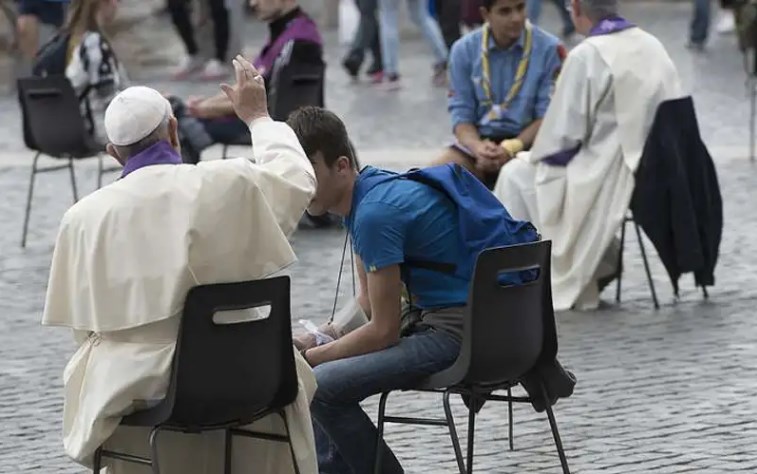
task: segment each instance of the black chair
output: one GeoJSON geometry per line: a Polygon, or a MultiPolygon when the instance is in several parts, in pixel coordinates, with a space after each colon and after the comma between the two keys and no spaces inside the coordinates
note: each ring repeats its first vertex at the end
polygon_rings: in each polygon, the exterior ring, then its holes
{"type": "MultiPolygon", "coordinates": [[[[659,309],[659,304],[646,253],[642,237],[642,233],[639,224],[635,222],[632,215],[626,215],[621,226],[621,237],[618,262],[619,268],[616,286],[616,302],[621,303],[621,292],[623,269],[623,257],[625,241],[626,226],[629,222],[633,223],[635,230],[646,274],[647,279],[655,309],[659,309]]],[[[705,293],[706,296],[706,288],[705,293]]]]}
{"type": "Polygon", "coordinates": [[[221,142],[223,148],[222,155],[222,159],[227,159],[228,155],[228,148],[231,146],[251,146],[251,138],[249,133],[244,133],[246,134],[241,135],[235,139],[225,142],[221,142]]]}
{"type": "MultiPolygon", "coordinates": [[[[477,410],[486,400],[509,402],[510,440],[512,450],[512,402],[531,402],[530,397],[512,397],[511,388],[519,384],[521,379],[542,361],[554,360],[557,353],[557,338],[550,283],[550,240],[491,249],[481,253],[477,261],[471,285],[460,355],[451,367],[428,378],[411,390],[442,393],[445,419],[435,419],[385,416],[386,401],[391,392],[383,393],[380,398],[378,420],[378,433],[375,472],[381,473],[384,423],[391,423],[442,426],[448,427],[460,473],[472,473],[473,465],[475,419],[477,410]],[[450,394],[461,394],[469,407],[468,422],[467,465],[464,461],[449,402],[450,394]],[[503,273],[527,269],[538,269],[537,279],[522,285],[503,287],[497,277],[503,273]],[[507,390],[507,396],[492,395],[494,391],[507,390]]],[[[564,474],[568,474],[569,470],[552,409],[547,402],[546,410],[564,474]]],[[[543,381],[540,389],[545,400],[549,399],[543,381]]]]}
{"type": "Polygon", "coordinates": [[[159,474],[157,435],[162,431],[197,433],[214,430],[226,430],[225,473],[230,473],[233,435],[288,443],[296,472],[299,473],[284,410],[297,397],[298,383],[292,347],[289,276],[254,281],[199,286],[190,290],[186,300],[167,395],[152,408],[123,417],[122,425],[152,427],[149,437],[151,456],[147,458],[100,448],[95,452],[93,473],[100,473],[102,456],[150,466],[154,474],[159,474]],[[215,312],[269,306],[270,312],[268,318],[233,324],[214,324],[213,319],[215,312]],[[271,414],[278,414],[284,421],[286,435],[252,432],[240,428],[271,414]]]}
{"type": "Polygon", "coordinates": [[[74,160],[98,156],[99,160],[98,188],[101,183],[101,178],[104,171],[102,161],[102,147],[96,144],[86,132],[85,123],[80,110],[80,103],[69,81],[64,76],[52,76],[43,78],[35,77],[18,79],[18,95],[23,117],[23,131],[25,144],[28,148],[37,152],[33,160],[24,221],[21,246],[25,248],[35,180],[36,174],[64,169],[69,169],[74,202],[78,201],[78,195],[74,167],[74,160]],[[65,164],[44,168],[38,168],[38,159],[43,154],[56,159],[65,160],[65,164]]]}

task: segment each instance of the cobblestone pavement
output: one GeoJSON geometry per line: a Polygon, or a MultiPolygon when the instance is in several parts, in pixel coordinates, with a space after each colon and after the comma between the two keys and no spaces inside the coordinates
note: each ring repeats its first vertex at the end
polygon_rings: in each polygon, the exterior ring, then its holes
{"type": "MultiPolygon", "coordinates": [[[[703,301],[688,276],[684,277],[682,300],[674,303],[670,286],[656,257],[652,259],[652,270],[663,308],[653,311],[635,239],[631,238],[626,247],[627,269],[621,306],[609,305],[594,313],[569,312],[558,315],[561,362],[576,373],[579,380],[574,397],[560,402],[555,411],[573,473],[757,472],[757,405],[755,401],[757,360],[757,325],[753,322],[757,300],[757,244],[752,236],[757,229],[757,209],[752,203],[757,171],[747,160],[716,157],[725,206],[725,229],[715,287],[710,292],[710,301],[703,301]]],[[[18,122],[10,100],[1,103],[0,162],[7,158],[8,166],[0,167],[0,291],[2,314],[0,321],[0,472],[79,473],[83,470],[63,457],[60,437],[62,369],[75,347],[66,331],[39,326],[52,247],[57,225],[71,198],[65,173],[44,175],[37,179],[28,249],[18,247],[29,168],[12,165],[20,145],[13,132],[18,122]]],[[[394,95],[380,93],[365,86],[353,86],[332,66],[329,102],[346,120],[361,148],[397,165],[391,154],[402,147],[428,151],[446,139],[443,92],[425,86],[427,67],[423,45],[413,40],[403,51],[403,70],[407,70],[408,88],[394,95]]],[[[744,147],[747,108],[743,103],[743,83],[737,57],[731,52],[732,38],[716,38],[708,55],[692,56],[682,48],[687,9],[681,6],[633,6],[639,22],[664,38],[695,95],[705,138],[714,150],[744,147]]],[[[515,406],[515,452],[507,450],[506,405],[488,404],[477,421],[476,465],[479,473],[560,473],[545,414],[537,414],[528,406],[515,406]]],[[[293,319],[308,318],[320,323],[331,313],[343,235],[338,230],[297,232],[292,239],[300,261],[291,270],[293,281],[293,319]]],[[[446,432],[439,428],[388,426],[386,437],[410,473],[455,472],[453,454],[446,432]]],[[[423,416],[442,414],[440,400],[431,396],[399,394],[389,401],[389,410],[423,416]]],[[[76,171],[82,192],[95,188],[94,166],[85,164],[76,171]]],[[[461,440],[465,437],[465,410],[457,398],[454,405],[461,440]]],[[[376,398],[365,401],[367,412],[376,415],[376,398]]],[[[337,53],[330,53],[330,64],[337,64],[337,53]]],[[[613,294],[609,288],[603,296],[611,302],[613,294]]],[[[342,297],[351,290],[348,277],[342,297]]]]}

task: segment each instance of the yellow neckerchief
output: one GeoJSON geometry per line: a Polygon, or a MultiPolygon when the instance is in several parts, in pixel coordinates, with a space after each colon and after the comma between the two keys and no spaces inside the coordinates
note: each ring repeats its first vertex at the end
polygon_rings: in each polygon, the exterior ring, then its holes
{"type": "MultiPolygon", "coordinates": [[[[518,66],[513,84],[504,101],[499,105],[499,109],[503,111],[507,109],[514,98],[520,91],[528,68],[533,41],[532,36],[533,36],[531,24],[527,21],[525,25],[525,33],[526,31],[524,50],[518,66]]],[[[490,28],[488,24],[483,25],[481,58],[482,64],[482,85],[486,98],[486,104],[491,106],[494,102],[491,86],[491,77],[489,59],[489,46],[490,28]]],[[[494,121],[500,117],[493,106],[489,113],[489,118],[494,121]]]]}

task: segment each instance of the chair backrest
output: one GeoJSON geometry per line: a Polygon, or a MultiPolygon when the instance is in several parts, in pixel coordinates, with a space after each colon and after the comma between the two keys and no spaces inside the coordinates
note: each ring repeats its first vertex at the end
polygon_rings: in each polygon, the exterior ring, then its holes
{"type": "MultiPolygon", "coordinates": [[[[290,46],[288,52],[284,52],[274,65],[270,81],[269,106],[269,111],[272,118],[278,121],[285,121],[291,112],[303,106],[324,106],[325,65],[323,61],[311,62],[304,62],[292,59],[290,46]]],[[[297,46],[301,48],[310,47],[320,50],[320,45],[314,43],[297,46]]],[[[319,53],[311,56],[320,57],[319,53]]]]}
{"type": "Polygon", "coordinates": [[[198,286],[190,290],[186,299],[181,327],[174,360],[173,373],[165,403],[169,415],[166,421],[183,426],[195,427],[231,424],[247,424],[263,411],[282,408],[295,400],[298,388],[291,333],[290,292],[289,276],[245,282],[198,286]],[[270,312],[267,318],[228,324],[216,324],[213,319],[216,312],[260,308],[266,312],[269,306],[270,312]]]}
{"type": "Polygon", "coordinates": [[[477,259],[469,294],[468,313],[464,321],[464,333],[460,356],[455,365],[464,373],[463,384],[492,384],[517,380],[542,360],[554,359],[557,352],[557,338],[552,301],[550,277],[550,263],[551,241],[540,241],[484,250],[477,259]],[[538,274],[534,280],[520,285],[502,286],[501,274],[535,268],[538,274]]]}
{"type": "Polygon", "coordinates": [[[54,157],[58,157],[70,155],[77,156],[85,154],[88,149],[84,119],[81,114],[79,101],[68,79],[62,76],[20,78],[18,82],[18,95],[23,117],[23,126],[24,140],[27,147],[54,157]]]}

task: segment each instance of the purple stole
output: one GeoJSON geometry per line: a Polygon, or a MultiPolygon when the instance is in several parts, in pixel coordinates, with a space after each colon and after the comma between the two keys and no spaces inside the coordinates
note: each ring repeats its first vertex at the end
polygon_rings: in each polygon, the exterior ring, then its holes
{"type": "MultiPolygon", "coordinates": [[[[600,21],[589,32],[590,37],[610,34],[637,26],[621,17],[610,17],[600,21]]],[[[543,161],[549,165],[558,166],[567,166],[568,164],[580,150],[581,144],[571,149],[558,152],[547,157],[543,161]]]]}
{"type": "Polygon", "coordinates": [[[297,17],[288,22],[283,32],[276,38],[272,41],[270,38],[262,50],[260,55],[254,60],[253,65],[264,77],[268,77],[273,67],[276,60],[279,56],[287,43],[292,40],[300,40],[309,41],[317,44],[322,45],[322,40],[316,24],[310,17],[303,13],[297,17]]]}
{"type": "Polygon", "coordinates": [[[121,177],[122,178],[134,171],[147,166],[174,164],[182,164],[182,159],[180,156],[167,141],[163,140],[153,145],[141,152],[129,158],[124,166],[121,177]]]}

